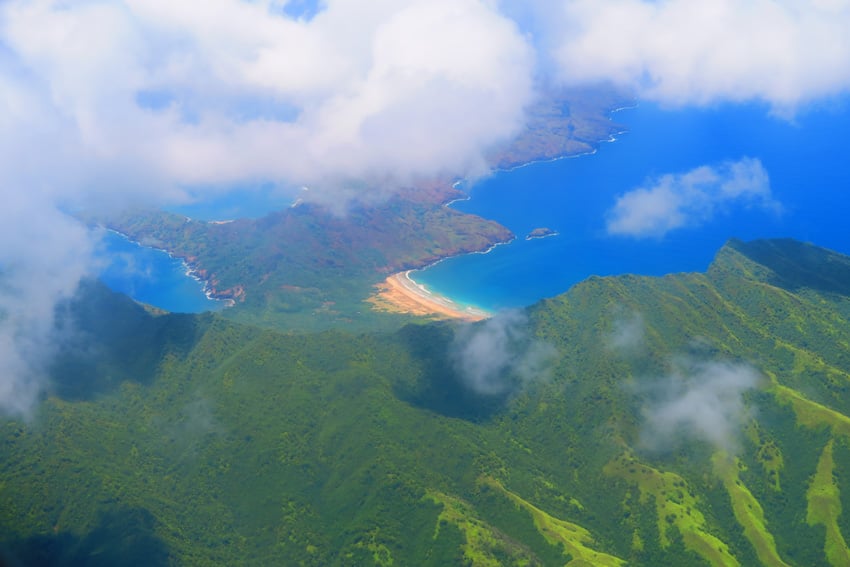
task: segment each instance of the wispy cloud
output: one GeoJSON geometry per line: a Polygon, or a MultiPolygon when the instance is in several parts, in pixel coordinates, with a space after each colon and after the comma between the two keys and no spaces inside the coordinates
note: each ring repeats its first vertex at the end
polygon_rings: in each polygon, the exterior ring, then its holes
{"type": "Polygon", "coordinates": [[[467,325],[458,329],[452,348],[452,356],[458,373],[466,386],[476,393],[486,395],[502,395],[519,389],[526,384],[547,379],[557,353],[553,346],[532,336],[527,316],[519,310],[504,311],[481,323],[467,325]]]}
{"type": "Polygon", "coordinates": [[[743,158],[737,161],[711,166],[702,166],[682,174],[668,174],[649,181],[643,186],[621,195],[607,215],[607,232],[611,235],[629,236],[638,238],[653,237],[662,237],[672,230],[699,226],[709,221],[719,212],[730,206],[748,206],[776,212],[781,211],[781,205],[772,198],[768,173],[758,159],[743,158]]]}
{"type": "Polygon", "coordinates": [[[756,387],[762,378],[753,367],[746,364],[726,362],[696,362],[680,358],[671,373],[657,384],[643,393],[648,393],[658,400],[644,407],[643,414],[645,422],[641,438],[643,445],[652,450],[666,450],[684,439],[696,439],[710,443],[716,448],[732,453],[737,452],[741,430],[751,416],[750,410],[744,402],[743,393],[756,387]]]}
{"type": "Polygon", "coordinates": [[[646,340],[646,327],[644,318],[641,313],[634,311],[627,313],[623,313],[621,308],[617,314],[613,322],[611,331],[607,338],[607,343],[609,348],[616,351],[620,351],[626,354],[635,352],[644,347],[646,340]]]}

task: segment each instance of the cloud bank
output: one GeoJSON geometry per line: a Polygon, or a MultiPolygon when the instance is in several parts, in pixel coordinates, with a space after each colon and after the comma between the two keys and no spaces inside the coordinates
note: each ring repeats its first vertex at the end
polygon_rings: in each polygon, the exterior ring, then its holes
{"type": "Polygon", "coordinates": [[[271,181],[332,192],[359,180],[363,190],[402,184],[424,177],[482,174],[486,150],[510,138],[524,125],[524,108],[535,99],[535,84],[610,82],[632,87],[643,97],[683,104],[759,99],[788,110],[809,101],[847,91],[850,80],[850,2],[843,0],[660,0],[589,0],[516,2],[479,0],[327,0],[310,20],[286,15],[290,3],[277,0],[91,0],[75,3],[56,0],[8,0],[0,5],[0,128],[16,134],[0,140],[1,182],[39,186],[58,200],[87,203],[127,199],[180,200],[193,193],[226,189],[234,183],[271,181]]]}
{"type": "Polygon", "coordinates": [[[470,390],[483,395],[503,395],[519,389],[526,384],[547,379],[557,353],[554,347],[529,335],[529,321],[523,312],[516,310],[507,310],[479,324],[471,324],[458,329],[452,347],[452,357],[457,371],[463,382],[470,390]]]}
{"type": "MultiPolygon", "coordinates": [[[[34,123],[56,138],[39,162],[62,161],[81,185],[96,185],[109,193],[134,189],[143,193],[159,192],[161,198],[178,198],[187,187],[222,186],[240,181],[268,179],[320,188],[354,180],[408,182],[418,177],[484,171],[483,150],[517,133],[532,95],[533,53],[514,23],[480,0],[470,0],[332,1],[311,20],[293,19],[280,12],[276,2],[221,0],[186,0],[178,3],[161,0],[90,1],[74,5],[56,1],[7,1],[0,9],[0,40],[5,48],[3,71],[6,117],[12,130],[25,131],[34,123]],[[128,174],[139,176],[135,184],[128,181],[128,174]]],[[[14,147],[32,151],[45,137],[35,135],[32,140],[13,140],[14,147]]],[[[45,168],[21,172],[57,181],[45,168]]],[[[63,186],[73,182],[62,174],[63,186]]]]}
{"type": "Polygon", "coordinates": [[[607,215],[607,234],[640,238],[651,237],[662,237],[672,230],[699,226],[709,221],[719,212],[731,206],[748,206],[776,212],[781,210],[781,205],[772,198],[768,173],[758,159],[744,158],[733,162],[726,162],[713,166],[702,166],[682,174],[668,174],[649,181],[646,185],[621,195],[607,215]]]}
{"type": "Polygon", "coordinates": [[[758,372],[749,365],[725,362],[694,363],[690,361],[679,361],[677,368],[652,391],[659,401],[646,407],[643,412],[645,423],[642,436],[642,443],[652,450],[666,450],[684,438],[702,440],[730,453],[737,453],[740,431],[752,414],[743,401],[743,394],[757,386],[761,378],[758,372]]]}
{"type": "Polygon", "coordinates": [[[564,3],[560,14],[561,40],[552,47],[562,80],[573,82],[602,80],[633,87],[641,97],[675,105],[712,103],[722,101],[763,100],[782,113],[793,112],[798,105],[847,90],[850,83],[850,36],[847,31],[850,20],[850,2],[842,0],[574,0],[564,3]]]}

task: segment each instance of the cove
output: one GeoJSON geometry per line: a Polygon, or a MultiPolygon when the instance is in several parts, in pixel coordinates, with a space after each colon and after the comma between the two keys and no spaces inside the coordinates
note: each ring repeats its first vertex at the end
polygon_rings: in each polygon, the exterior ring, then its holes
{"type": "Polygon", "coordinates": [[[140,302],[152,305],[171,312],[194,313],[217,310],[224,307],[224,303],[207,297],[202,283],[190,276],[184,263],[163,251],[140,245],[115,232],[105,231],[101,236],[98,257],[100,266],[99,277],[107,286],[114,290],[125,294],[140,302]]]}

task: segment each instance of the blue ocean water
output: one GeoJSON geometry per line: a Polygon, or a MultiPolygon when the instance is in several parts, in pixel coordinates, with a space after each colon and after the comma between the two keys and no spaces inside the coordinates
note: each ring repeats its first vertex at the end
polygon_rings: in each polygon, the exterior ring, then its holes
{"type": "Polygon", "coordinates": [[[806,110],[791,120],[774,116],[762,104],[738,105],[668,111],[650,103],[616,113],[613,118],[628,130],[612,143],[602,143],[597,153],[499,172],[471,186],[470,199],[453,204],[457,209],[496,220],[511,229],[518,237],[514,242],[497,247],[488,253],[452,258],[412,274],[416,281],[460,303],[490,310],[527,305],[562,292],[591,275],[635,274],[658,275],[672,272],[705,270],[718,249],[731,237],[743,239],[792,237],[850,254],[850,233],[847,229],[850,216],[850,154],[845,139],[850,127],[850,101],[843,100],[806,110]],[[648,179],[747,157],[759,159],[769,174],[773,198],[783,206],[781,214],[759,208],[729,206],[699,227],[673,230],[661,238],[637,239],[606,234],[606,215],[620,195],[646,184],[648,179]],[[526,241],[524,236],[538,226],[558,230],[558,236],[526,241]]]}
{"type": "Polygon", "coordinates": [[[193,313],[216,310],[224,306],[223,302],[206,298],[201,282],[187,276],[184,263],[162,251],[139,245],[116,233],[107,231],[103,233],[98,256],[102,267],[99,276],[102,281],[112,289],[126,294],[134,299],[169,311],[193,313]]]}

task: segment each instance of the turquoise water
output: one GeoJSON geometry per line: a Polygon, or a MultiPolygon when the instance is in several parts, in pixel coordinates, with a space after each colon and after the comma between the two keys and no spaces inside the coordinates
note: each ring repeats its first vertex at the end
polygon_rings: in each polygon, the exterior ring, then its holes
{"type": "Polygon", "coordinates": [[[411,275],[432,290],[462,303],[490,310],[521,306],[564,292],[572,285],[592,275],[634,274],[659,275],[672,272],[705,270],[718,248],[729,238],[793,237],[850,254],[850,233],[847,229],[850,212],[850,154],[843,139],[850,128],[850,107],[846,101],[836,101],[828,108],[810,109],[792,121],[772,117],[764,106],[750,105],[666,111],[649,103],[616,113],[614,118],[629,130],[612,143],[603,143],[596,154],[532,165],[495,174],[469,188],[471,199],[453,204],[457,209],[499,221],[513,231],[519,238],[488,253],[449,259],[411,275]],[[783,213],[731,205],[700,227],[674,230],[662,238],[640,239],[608,236],[605,225],[606,214],[620,195],[641,186],[646,180],[668,173],[677,173],[744,157],[758,158],[769,174],[773,197],[782,204],[783,213]],[[556,229],[560,235],[526,242],[523,236],[538,226],[556,229]]]}
{"type": "Polygon", "coordinates": [[[140,302],[147,303],[172,312],[187,312],[194,313],[221,309],[224,303],[206,297],[202,283],[186,275],[186,267],[181,260],[173,258],[163,251],[142,246],[112,232],[104,232],[98,256],[101,262],[100,279],[113,290],[121,292],[140,302]]]}

